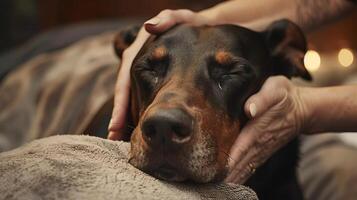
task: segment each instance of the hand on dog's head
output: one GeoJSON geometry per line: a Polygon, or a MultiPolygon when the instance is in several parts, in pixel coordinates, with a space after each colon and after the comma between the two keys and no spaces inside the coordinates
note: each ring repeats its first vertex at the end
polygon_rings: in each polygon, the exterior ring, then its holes
{"type": "MultiPolygon", "coordinates": [[[[307,43],[304,34],[298,26],[292,22],[284,19],[284,20],[275,21],[271,25],[267,27],[265,31],[261,32],[265,39],[265,44],[261,44],[267,46],[270,52],[275,64],[275,71],[273,75],[283,75],[289,77],[296,76],[301,77],[306,80],[312,80],[311,76],[306,69],[303,64],[303,57],[307,49],[307,43]]],[[[123,52],[135,39],[140,29],[140,25],[136,25],[121,31],[115,36],[114,43],[114,49],[117,56],[121,58],[123,52]]]]}
{"type": "MultiPolygon", "coordinates": [[[[294,24],[287,20],[281,20],[273,23],[264,32],[255,32],[238,26],[228,25],[223,25],[211,27],[192,27],[185,25],[179,25],[162,34],[149,39],[134,60],[131,70],[131,108],[132,126],[136,127],[131,136],[131,157],[130,162],[135,166],[162,179],[178,181],[189,179],[200,182],[207,182],[224,178],[226,172],[227,154],[246,119],[243,108],[245,100],[260,88],[267,77],[274,75],[283,75],[290,78],[296,76],[311,81],[311,77],[303,65],[303,57],[306,51],[306,40],[300,29],[294,24]]],[[[116,54],[121,57],[124,50],[134,41],[139,28],[135,27],[121,32],[116,36],[114,44],[116,54]]]]}

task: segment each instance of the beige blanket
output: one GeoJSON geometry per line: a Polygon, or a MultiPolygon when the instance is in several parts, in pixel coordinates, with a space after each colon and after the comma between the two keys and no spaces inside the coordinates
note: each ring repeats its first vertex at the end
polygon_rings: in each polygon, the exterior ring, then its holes
{"type": "Polygon", "coordinates": [[[158,180],[145,174],[127,163],[129,144],[124,142],[116,142],[88,136],[54,136],[43,139],[37,140],[20,148],[0,154],[0,199],[22,199],[26,200],[37,199],[85,199],[89,200],[108,199],[121,199],[125,200],[134,199],[168,199],[172,200],[179,199],[218,199],[255,200],[257,198],[253,191],[243,186],[231,186],[223,184],[210,184],[206,185],[188,184],[174,184],[158,180]]]}

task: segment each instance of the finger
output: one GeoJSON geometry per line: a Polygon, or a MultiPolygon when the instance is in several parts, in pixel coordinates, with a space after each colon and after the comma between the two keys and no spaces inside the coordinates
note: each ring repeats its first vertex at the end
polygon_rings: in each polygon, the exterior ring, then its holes
{"type": "Polygon", "coordinates": [[[243,163],[237,166],[229,172],[228,176],[225,178],[224,182],[226,183],[243,184],[254,174],[255,170],[255,166],[251,163],[243,162],[243,163]]]}
{"type": "Polygon", "coordinates": [[[254,142],[255,136],[252,134],[247,133],[247,132],[246,128],[244,128],[239,135],[232,146],[229,154],[232,159],[229,159],[228,162],[229,171],[229,175],[226,180],[229,180],[234,177],[235,177],[242,171],[242,167],[247,160],[252,157],[252,149],[254,146],[254,142]]]}
{"type": "Polygon", "coordinates": [[[195,13],[189,10],[185,9],[181,9],[179,10],[164,10],[161,12],[155,17],[151,19],[144,23],[146,30],[151,33],[156,34],[161,33],[169,29],[175,25],[179,23],[189,23],[194,21],[194,17],[195,13]]]}
{"type": "Polygon", "coordinates": [[[108,139],[117,140],[121,139],[124,136],[121,133],[124,128],[125,123],[125,119],[128,105],[129,97],[130,84],[129,75],[129,73],[122,69],[126,66],[122,66],[121,70],[120,70],[114,93],[115,93],[114,101],[114,105],[111,119],[109,123],[108,129],[109,133],[108,135],[108,139]],[[123,74],[127,74],[127,76],[123,76],[123,74]]]}
{"type": "Polygon", "coordinates": [[[251,118],[254,118],[261,115],[261,114],[265,112],[270,108],[277,103],[277,101],[279,98],[279,92],[277,92],[275,86],[272,86],[271,81],[267,80],[263,85],[261,89],[255,94],[249,97],[246,102],[244,106],[244,109],[247,116],[251,118]]]}
{"type": "Polygon", "coordinates": [[[254,121],[250,121],[242,130],[240,134],[235,141],[231,148],[230,153],[230,157],[233,158],[228,161],[229,173],[225,181],[227,182],[242,183],[250,177],[254,172],[256,168],[260,162],[260,156],[256,156],[260,153],[257,144],[256,146],[257,131],[254,127],[254,121]]]}
{"type": "Polygon", "coordinates": [[[121,130],[124,129],[126,113],[127,113],[129,97],[130,87],[130,70],[132,63],[134,59],[137,54],[149,37],[151,35],[143,28],[141,28],[136,39],[131,46],[126,49],[123,54],[123,58],[121,64],[115,88],[114,109],[113,107],[112,117],[109,124],[108,128],[109,132],[108,138],[122,138],[121,130]]]}
{"type": "Polygon", "coordinates": [[[107,139],[112,140],[122,140],[124,139],[124,135],[123,132],[119,131],[110,131],[107,137],[107,139]]]}

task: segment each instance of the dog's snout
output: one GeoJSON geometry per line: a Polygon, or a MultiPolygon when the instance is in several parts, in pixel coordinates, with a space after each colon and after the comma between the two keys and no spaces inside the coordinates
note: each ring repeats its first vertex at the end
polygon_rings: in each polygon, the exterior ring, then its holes
{"type": "Polygon", "coordinates": [[[188,142],[190,139],[192,134],[193,124],[192,117],[184,111],[180,109],[166,109],[164,110],[159,110],[145,120],[142,125],[142,132],[144,140],[149,144],[167,145],[172,144],[182,144],[188,142]]]}

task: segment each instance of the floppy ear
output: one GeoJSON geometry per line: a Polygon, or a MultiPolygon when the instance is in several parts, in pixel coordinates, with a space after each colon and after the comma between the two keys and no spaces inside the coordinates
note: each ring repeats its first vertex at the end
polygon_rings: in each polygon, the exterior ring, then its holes
{"type": "Polygon", "coordinates": [[[275,21],[263,32],[265,39],[266,44],[270,52],[272,59],[273,70],[275,74],[285,75],[290,78],[294,76],[298,76],[303,78],[306,80],[312,80],[312,77],[306,69],[303,63],[303,59],[307,49],[307,43],[304,34],[298,26],[292,22],[284,19],[284,20],[275,21]]]}
{"type": "Polygon", "coordinates": [[[122,30],[115,36],[113,45],[114,47],[115,52],[118,57],[121,58],[122,56],[123,51],[133,43],[140,29],[140,27],[139,25],[135,25],[123,30],[122,30]]]}

